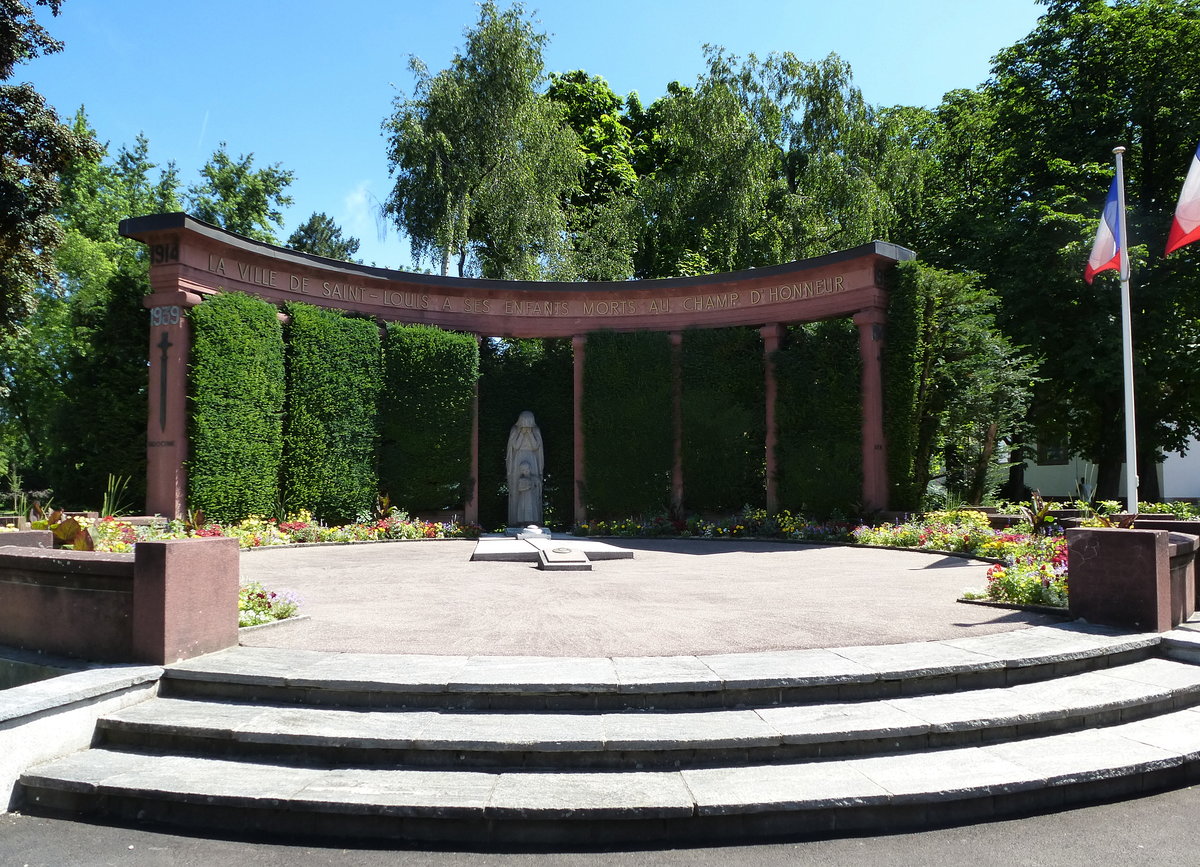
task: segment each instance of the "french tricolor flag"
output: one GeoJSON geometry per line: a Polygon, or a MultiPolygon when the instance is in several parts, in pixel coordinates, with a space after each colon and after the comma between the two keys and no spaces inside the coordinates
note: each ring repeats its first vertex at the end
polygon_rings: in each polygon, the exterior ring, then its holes
{"type": "Polygon", "coordinates": [[[1179,200],[1166,246],[1166,256],[1188,243],[1200,240],[1200,147],[1198,147],[1190,166],[1179,200]]]}
{"type": "Polygon", "coordinates": [[[1103,208],[1100,223],[1084,275],[1086,283],[1091,284],[1095,275],[1103,271],[1120,268],[1121,246],[1118,189],[1118,181],[1114,176],[1107,199],[1103,208]]]}

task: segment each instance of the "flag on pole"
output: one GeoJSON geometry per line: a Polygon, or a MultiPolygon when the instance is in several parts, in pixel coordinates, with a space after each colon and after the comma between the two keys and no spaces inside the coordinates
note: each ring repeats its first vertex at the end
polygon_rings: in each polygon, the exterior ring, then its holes
{"type": "Polygon", "coordinates": [[[1180,195],[1166,247],[1166,256],[1188,243],[1200,240],[1200,147],[1198,147],[1192,161],[1180,195]]]}
{"type": "Polygon", "coordinates": [[[1120,215],[1118,182],[1115,176],[1102,212],[1100,222],[1084,276],[1086,283],[1091,284],[1095,275],[1100,272],[1120,268],[1122,239],[1120,229],[1120,215]]]}

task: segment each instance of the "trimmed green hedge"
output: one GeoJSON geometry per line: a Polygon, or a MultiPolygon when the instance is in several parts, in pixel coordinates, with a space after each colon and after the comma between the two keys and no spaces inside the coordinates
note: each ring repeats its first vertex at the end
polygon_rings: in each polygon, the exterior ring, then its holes
{"type": "Polygon", "coordinates": [[[762,340],[757,330],[752,328],[692,329],[684,333],[682,352],[683,454],[684,501],[687,512],[732,513],[746,505],[759,506],[765,503],[765,376],[762,340]]]}
{"type": "Polygon", "coordinates": [[[384,385],[380,406],[380,487],[396,506],[410,511],[448,509],[462,506],[470,491],[471,437],[473,404],[479,373],[479,346],[474,336],[449,332],[430,326],[389,323],[384,346],[384,385]]]}
{"type": "Polygon", "coordinates": [[[892,509],[909,511],[920,509],[926,472],[919,472],[921,459],[928,463],[929,455],[919,456],[923,428],[936,427],[937,419],[928,417],[923,408],[926,398],[922,393],[922,383],[927,383],[933,360],[928,351],[927,329],[934,325],[935,295],[927,267],[915,261],[902,263],[892,270],[890,277],[887,331],[883,354],[883,391],[885,436],[888,452],[889,505],[892,509]]]}
{"type": "Polygon", "coordinates": [[[780,507],[818,518],[857,514],[862,493],[861,426],[861,367],[857,328],[848,318],[789,327],[785,344],[776,355],[779,385],[777,411],[779,434],[778,458],[780,507]]]}
{"type": "Polygon", "coordinates": [[[671,394],[671,349],[668,334],[656,332],[594,332],[587,336],[584,371],[585,500],[590,517],[602,518],[661,513],[667,509],[670,499],[673,440],[671,394]]]}
{"type": "Polygon", "coordinates": [[[282,328],[273,305],[244,294],[232,292],[214,296],[188,312],[194,329],[190,382],[190,435],[192,452],[188,470],[191,507],[202,509],[209,519],[222,522],[239,520],[252,514],[273,515],[278,511],[285,378],[282,328]]]}
{"type": "Polygon", "coordinates": [[[378,490],[375,461],[377,403],[382,381],[381,343],[378,326],[373,321],[346,317],[339,312],[298,303],[287,305],[287,411],[284,424],[283,501],[289,513],[307,509],[318,519],[337,524],[352,522],[359,513],[372,509],[378,490]]]}
{"type": "Polygon", "coordinates": [[[481,347],[480,424],[480,523],[485,528],[503,527],[507,520],[507,485],[505,457],[510,430],[521,411],[532,410],[542,434],[545,454],[543,493],[545,509],[543,523],[569,526],[573,518],[574,450],[573,397],[573,355],[571,339],[509,339],[484,341],[481,347]]]}

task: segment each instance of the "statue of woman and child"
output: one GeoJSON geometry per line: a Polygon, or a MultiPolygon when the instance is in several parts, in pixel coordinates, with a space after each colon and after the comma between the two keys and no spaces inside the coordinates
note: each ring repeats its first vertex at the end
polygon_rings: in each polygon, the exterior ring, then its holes
{"type": "Polygon", "coordinates": [[[508,526],[519,527],[540,524],[543,518],[543,483],[544,459],[542,438],[531,411],[522,411],[511,429],[507,447],[506,465],[509,496],[508,507],[508,526]]]}

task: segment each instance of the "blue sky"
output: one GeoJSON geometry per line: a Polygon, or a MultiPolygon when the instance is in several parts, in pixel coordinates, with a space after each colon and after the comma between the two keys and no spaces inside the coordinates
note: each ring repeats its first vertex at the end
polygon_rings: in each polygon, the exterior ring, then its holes
{"type": "MultiPolygon", "coordinates": [[[[478,14],[474,0],[341,0],[337,3],[302,0],[65,0],[60,17],[38,14],[53,35],[66,43],[64,52],[18,66],[15,80],[32,82],[66,118],[82,104],[100,138],[116,148],[145,133],[155,162],[176,161],[187,185],[222,140],[233,155],[254,152],[256,165],[279,163],[297,173],[282,239],[314,211],[324,211],[363,243],[359,256],[384,267],[409,268],[408,242],[375,216],[390,187],[381,125],[396,98],[413,92],[408,57],[419,56],[433,72],[445,67],[478,14]]],[[[619,95],[636,90],[648,104],[674,79],[690,84],[703,69],[702,45],[715,43],[738,55],[787,50],[808,61],[835,52],[849,62],[868,103],[935,106],[946,91],[983,83],[995,53],[1030,32],[1043,8],[1031,0],[677,0],[544,0],[526,4],[550,38],[545,60],[549,71],[580,69],[603,76],[619,95]]]]}

